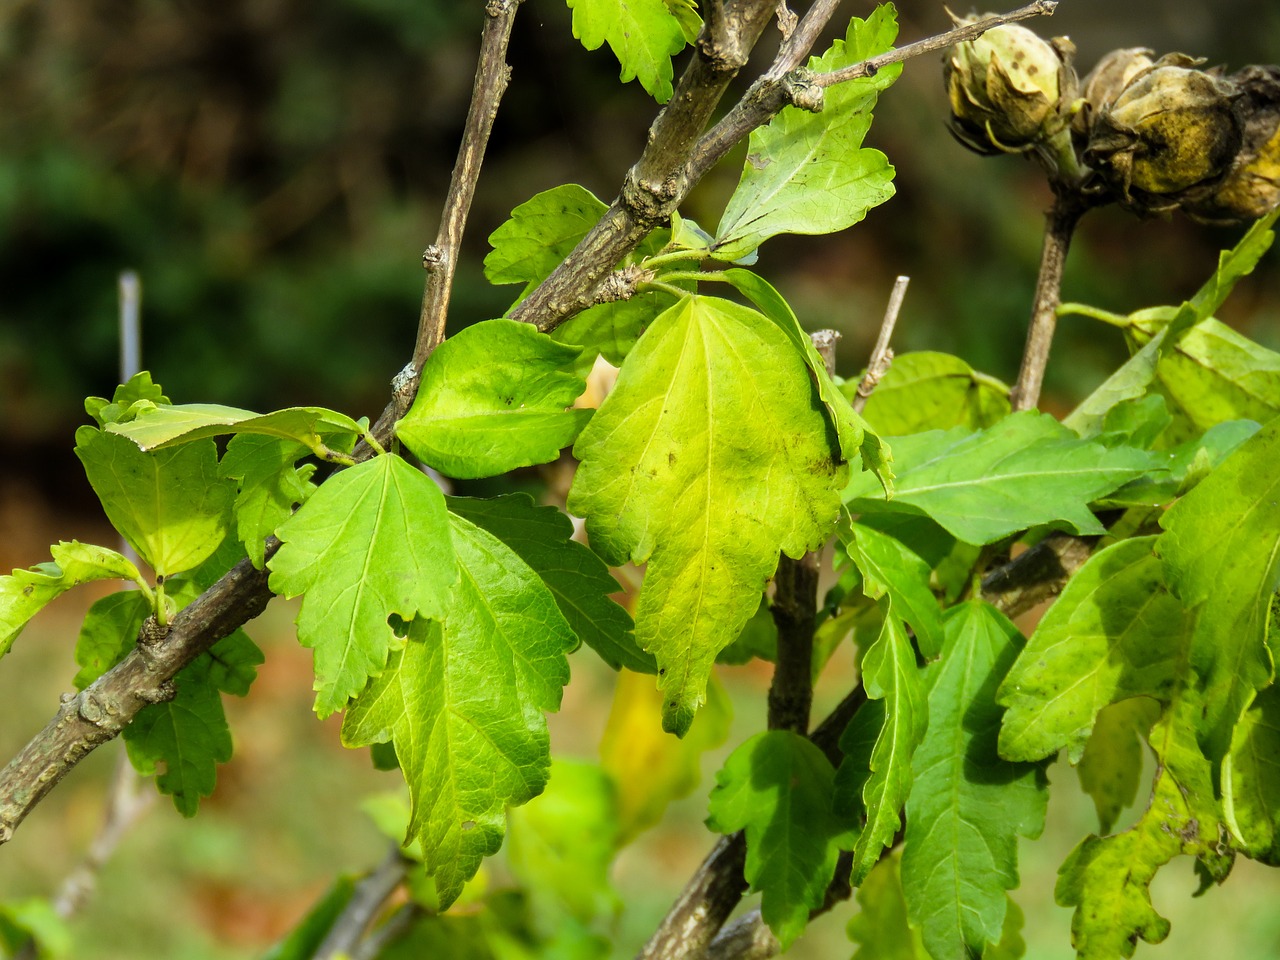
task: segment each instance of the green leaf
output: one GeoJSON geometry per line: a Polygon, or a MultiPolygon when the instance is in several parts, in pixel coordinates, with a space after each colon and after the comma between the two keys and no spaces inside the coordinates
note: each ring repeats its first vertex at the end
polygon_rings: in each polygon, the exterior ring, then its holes
{"type": "Polygon", "coordinates": [[[664,0],[566,0],[573,13],[573,34],[588,51],[597,50],[606,40],[621,65],[620,80],[625,83],[635,78],[658,103],[665,103],[671,98],[673,72],[671,57],[682,50],[686,44],[685,24],[673,14],[664,0]]]}
{"type": "Polygon", "coordinates": [[[617,677],[613,702],[600,745],[601,764],[614,780],[617,795],[620,845],[628,843],[642,832],[656,825],[671,802],[689,795],[700,783],[702,757],[708,751],[720,747],[728,737],[732,716],[732,702],[713,673],[707,688],[707,700],[683,740],[668,736],[659,729],[663,698],[650,677],[624,670],[617,677]]]}
{"type": "Polygon", "coordinates": [[[846,504],[853,513],[899,512],[927,515],[963,542],[987,544],[1036,525],[1054,523],[1080,534],[1104,532],[1087,505],[1148,470],[1151,462],[1149,454],[1130,448],[1109,448],[1079,438],[1048,415],[1029,410],[1012,415],[987,430],[969,433],[962,428],[914,435],[894,440],[895,462],[900,467],[892,500],[884,500],[866,476],[855,476],[845,491],[846,504]]]}
{"type": "Polygon", "coordinates": [[[416,617],[442,619],[450,612],[450,592],[459,577],[444,500],[434,481],[399,458],[383,455],[347,469],[328,479],[277,532],[283,543],[270,562],[270,589],[285,597],[304,595],[297,621],[299,641],[315,649],[316,711],[322,718],[344,707],[349,699],[359,694],[370,678],[381,674],[390,651],[403,645],[388,621],[392,614],[408,622],[416,617]]]}
{"type": "Polygon", "coordinates": [[[117,386],[112,401],[97,397],[87,398],[85,402],[86,412],[95,419],[101,428],[135,415],[134,404],[143,401],[151,405],[166,405],[171,402],[163,393],[162,388],[153,382],[149,371],[141,371],[132,377],[127,383],[117,386]]]}
{"type": "Polygon", "coordinates": [[[74,679],[75,688],[82,690],[125,657],[135,646],[138,634],[145,620],[152,613],[152,605],[144,594],[136,590],[124,590],[109,595],[97,601],[90,607],[80,628],[74,656],[80,668],[74,679]]]}
{"type": "Polygon", "coordinates": [[[538,283],[545,279],[607,211],[608,206],[583,187],[576,184],[565,184],[543,191],[513,209],[510,218],[487,238],[492,248],[484,259],[484,275],[493,284],[538,283]]]}
{"type": "Polygon", "coordinates": [[[1016,628],[991,605],[972,600],[950,610],[945,623],[946,637],[941,658],[926,669],[925,682],[928,688],[928,731],[913,760],[915,782],[908,800],[902,880],[912,922],[922,928],[923,940],[934,960],[949,960],[981,955],[987,945],[1002,940],[1008,902],[1005,892],[1018,886],[1016,841],[1019,835],[1034,839],[1042,830],[1047,790],[1043,766],[1003,761],[996,751],[1001,711],[993,701],[994,691],[1023,642],[1016,628]]]}
{"type": "MultiPolygon", "coordinates": [[[[756,249],[765,240],[781,233],[824,234],[842,230],[861,220],[868,210],[893,196],[893,169],[881,151],[861,147],[879,92],[890,86],[901,72],[900,63],[882,68],[876,75],[824,88],[822,110],[816,114],[788,105],[765,126],[752,131],[742,177],[724,212],[716,232],[716,258],[735,261],[756,249]]],[[[808,68],[815,73],[829,72],[890,50],[898,32],[894,6],[882,4],[865,21],[852,17],[845,40],[837,40],[822,57],[811,59],[808,68]]]]}
{"type": "Polygon", "coordinates": [[[575,440],[593,411],[568,409],[585,388],[585,380],[573,370],[581,350],[557,343],[530,324],[501,319],[473,324],[440,345],[428,359],[415,402],[407,415],[396,424],[396,434],[420,460],[455,478],[492,477],[520,467],[549,462],[575,440]]]}
{"type": "Polygon", "coordinates": [[[1224,818],[1245,852],[1251,857],[1273,866],[1280,865],[1280,688],[1273,686],[1261,691],[1243,715],[1234,732],[1232,747],[1222,771],[1224,818]]]}
{"type": "Polygon", "coordinates": [[[234,487],[218,478],[217,451],[212,441],[193,443],[174,449],[147,453],[125,437],[84,426],[77,431],[75,450],[110,522],[159,576],[166,577],[197,567],[218,548],[230,527],[234,487]]]}
{"type": "Polygon", "coordinates": [[[1265,636],[1271,598],[1280,583],[1280,422],[1278,418],[1264,427],[1159,519],[1164,532],[1155,547],[1163,562],[1167,584],[1194,616],[1190,659],[1204,692],[1198,735],[1201,748],[1215,765],[1225,756],[1231,744],[1232,730],[1258,690],[1270,683],[1274,669],[1265,636]]]}
{"type": "Polygon", "coordinates": [[[23,949],[29,942],[34,943],[36,951],[34,955],[42,960],[73,956],[74,940],[69,923],[59,914],[50,900],[43,897],[30,897],[22,899],[0,902],[0,947],[4,947],[7,956],[18,957],[23,955],[23,949]]]}
{"type": "Polygon", "coordinates": [[[860,910],[848,921],[847,932],[850,940],[859,947],[853,960],[929,960],[918,930],[909,925],[899,870],[899,856],[891,854],[880,860],[857,888],[856,899],[860,910]]]}
{"type": "Polygon", "coordinates": [[[649,563],[636,612],[636,636],[642,647],[656,656],[666,696],[664,728],[683,735],[701,701],[714,657],[737,636],[757,606],[766,581],[776,568],[779,550],[794,558],[821,545],[834,526],[846,470],[835,465],[825,423],[803,362],[779,328],[758,313],[729,301],[690,296],[657,319],[632,352],[614,387],[573,450],[581,462],[568,501],[569,512],[585,518],[593,548],[610,564],[649,563]]]}
{"type": "Polygon", "coordinates": [[[762,891],[762,916],[785,950],[807,926],[810,912],[821,905],[833,877],[840,848],[845,850],[853,840],[851,828],[832,812],[834,770],[822,751],[807,739],[790,731],[775,730],[757,734],[736,749],[726,760],[710,796],[708,827],[724,834],[745,830],[747,846],[745,877],[752,891],[762,891]]]}
{"type": "Polygon", "coordinates": [[[1165,336],[1163,330],[1158,336],[1135,354],[1111,375],[1098,387],[1069,415],[1062,421],[1064,425],[1084,437],[1094,436],[1100,432],[1107,412],[1119,403],[1144,396],[1155,377],[1160,357],[1160,348],[1165,336]]]}
{"type": "Polygon", "coordinates": [[[625,609],[609,597],[622,589],[603,563],[582,544],[572,541],[573,523],[556,508],[535,506],[530,496],[518,494],[491,499],[447,498],[448,509],[499,538],[537,573],[555,598],[560,611],[578,637],[615,670],[622,667],[642,673],[657,674],[657,663],[635,641],[632,619],[625,609]]]}
{"type": "MultiPolygon", "coordinates": [[[[650,289],[636,293],[629,299],[598,304],[579,313],[557,327],[551,334],[552,339],[558,343],[574,345],[586,356],[602,355],[610,364],[620,366],[637,341],[654,319],[677,303],[677,297],[665,289],[650,289]]],[[[672,285],[692,288],[693,284],[685,281],[675,281],[672,285]]]]}
{"type": "Polygon", "coordinates": [[[306,454],[307,448],[301,443],[262,435],[242,434],[232,438],[219,464],[219,476],[236,480],[239,488],[234,504],[237,538],[243,544],[256,569],[262,569],[264,561],[264,540],[292,515],[294,506],[306,500],[317,487],[310,479],[315,471],[314,463],[295,467],[296,461],[306,454]]]}
{"type": "Polygon", "coordinates": [[[841,531],[841,540],[851,561],[857,566],[863,577],[863,589],[866,595],[874,599],[889,596],[895,616],[905,620],[914,630],[918,647],[925,658],[935,658],[942,649],[943,635],[941,613],[929,585],[930,569],[928,564],[899,540],[874,528],[857,523],[841,531]]]}
{"type": "Polygon", "coordinates": [[[252,668],[263,661],[261,653],[242,632],[236,631],[188,665],[173,678],[177,694],[169,701],[146,705],[123,732],[132,765],[144,776],[155,776],[158,789],[172,798],[178,811],[188,818],[196,815],[200,799],[212,795],[216,782],[216,765],[228,761],[232,755],[232,742],[219,691],[245,695],[256,671],[252,668]]]}
{"type": "Polygon", "coordinates": [[[1193,695],[1180,699],[1151,733],[1151,745],[1157,756],[1157,775],[1150,804],[1140,821],[1128,832],[1109,837],[1090,836],[1076,848],[1062,865],[1055,893],[1059,905],[1076,907],[1072,925],[1073,943],[1081,960],[1107,960],[1132,956],[1138,939],[1157,944],[1166,937],[1171,925],[1152,908],[1149,886],[1159,868],[1181,853],[1201,857],[1221,870],[1230,866],[1220,850],[1217,805],[1214,798],[1210,767],[1196,746],[1194,732],[1196,705],[1193,695]]]}
{"type": "Polygon", "coordinates": [[[597,765],[579,760],[557,759],[552,762],[550,779],[544,792],[524,806],[510,810],[507,860],[515,877],[528,889],[536,916],[546,918],[566,914],[585,924],[616,913],[623,905],[610,883],[609,873],[617,848],[618,825],[614,783],[597,765]]]}
{"type": "MultiPolygon", "coordinates": [[[[936,352],[910,352],[897,355],[867,400],[862,416],[881,435],[901,436],[933,429],[948,429],[959,426],[974,430],[992,426],[1010,413],[1009,388],[1001,382],[978,372],[958,356],[936,352]]],[[[855,395],[859,379],[845,381],[842,390],[851,401],[855,395]]]]}
{"type": "Polygon", "coordinates": [[[804,331],[790,306],[768,282],[752,272],[738,268],[730,268],[717,275],[731,284],[750,300],[785,333],[802,355],[817,385],[819,394],[837,434],[842,459],[852,463],[859,455],[864,469],[871,470],[888,490],[893,475],[889,467],[892,455],[836,386],[809,334],[804,331]]]}
{"type": "Polygon", "coordinates": [[[40,564],[30,569],[15,569],[10,576],[0,577],[0,658],[6,654],[29,620],[54,599],[81,583],[110,579],[130,580],[145,585],[140,573],[132,562],[114,550],[74,541],[61,541],[49,549],[54,561],[40,564]]]}
{"type": "Polygon", "coordinates": [[[262,415],[238,408],[213,404],[186,404],[140,408],[135,404],[136,419],[126,423],[114,423],[107,426],[107,431],[125,436],[147,451],[160,450],[206,438],[230,434],[253,434],[298,442],[323,457],[333,445],[342,446],[342,440],[364,434],[360,424],[343,414],[320,407],[293,407],[262,415]]]}
{"type": "Polygon", "coordinates": [[[1110,703],[1143,694],[1168,703],[1179,680],[1180,637],[1186,634],[1187,623],[1182,605],[1165,587],[1161,563],[1153,554],[1154,536],[1123,540],[1095,554],[1067,583],[1065,589],[1043,617],[999,689],[998,702],[1007,707],[1000,736],[1000,755],[1013,760],[1040,760],[1066,747],[1072,763],[1079,762],[1099,711],[1110,703]]]}
{"type": "Polygon", "coordinates": [[[686,43],[691,44],[695,42],[702,28],[702,18],[696,13],[697,4],[696,0],[664,0],[670,12],[680,23],[686,43]]]}
{"type": "Polygon", "coordinates": [[[873,701],[883,700],[884,720],[869,758],[869,773],[861,790],[862,806],[866,814],[866,822],[854,848],[852,884],[860,885],[886,848],[890,847],[901,826],[900,812],[912,789],[912,758],[923,739],[928,723],[926,696],[922,676],[916,664],[915,651],[898,618],[895,608],[885,619],[880,637],[867,651],[861,666],[861,674],[867,695],[873,701]]]}
{"type": "Polygon", "coordinates": [[[351,747],[392,740],[411,795],[413,810],[408,839],[421,839],[427,868],[435,878],[443,909],[453,902],[483,860],[501,847],[507,805],[523,804],[541,792],[547,780],[550,760],[544,711],[557,710],[569,672],[566,654],[576,641],[550,593],[535,572],[498,539],[457,515],[448,517],[460,575],[452,594],[445,623],[420,617],[409,623],[407,643],[391,655],[386,667],[347,709],[342,728],[343,743],[351,747]]]}
{"type": "Polygon", "coordinates": [[[1143,742],[1160,712],[1155,701],[1144,697],[1133,697],[1107,706],[1098,714],[1090,737],[1077,767],[1081,787],[1093,800],[1099,821],[1099,833],[1106,834],[1111,832],[1121,812],[1135,803],[1143,769],[1143,742]]]}

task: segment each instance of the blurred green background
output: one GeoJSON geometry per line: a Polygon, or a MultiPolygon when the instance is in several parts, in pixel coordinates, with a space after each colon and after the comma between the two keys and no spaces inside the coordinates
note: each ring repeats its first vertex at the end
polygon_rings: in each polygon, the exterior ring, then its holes
{"type": "MultiPolygon", "coordinates": [[[[410,349],[421,291],[420,251],[432,238],[469,94],[482,3],[437,0],[0,0],[0,440],[8,454],[0,480],[0,569],[36,564],[56,538],[113,542],[70,449],[85,394],[108,394],[116,381],[116,275],[134,268],[143,279],[144,363],[176,401],[212,401],[259,409],[308,402],[375,417],[410,349]]],[[[253,957],[294,922],[338,870],[366,869],[382,857],[383,841],[358,809],[362,796],[395,782],[337,744],[336,728],[310,715],[309,657],[291,638],[292,607],[277,601],[251,631],[269,656],[250,698],[228,704],[239,753],[221,772],[219,792],[190,823],[160,802],[104,870],[100,892],[77,923],[76,957],[253,957]]],[[[790,299],[806,326],[841,329],[840,371],[851,376],[863,364],[895,275],[912,276],[895,346],[955,351],[981,370],[1011,381],[1021,352],[1048,192],[1031,163],[971,156],[947,136],[938,58],[915,60],[881,101],[869,140],[896,164],[898,195],[852,230],[832,238],[775,238],[762,250],[759,268],[790,299]]],[[[526,0],[512,42],[513,83],[499,115],[459,269],[450,329],[501,314],[516,291],[487,286],[480,271],[486,236],[532,193],[571,180],[611,199],[656,108],[635,83],[620,87],[609,52],[586,53],[573,38],[563,0],[526,0]]],[[[1087,217],[1069,260],[1063,297],[1121,311],[1181,300],[1201,283],[1240,230],[1204,228],[1181,219],[1140,221],[1110,208],[1087,217]]],[[[1077,42],[1081,72],[1117,45],[1184,51],[1230,66],[1280,61],[1280,7],[1271,0],[1116,4],[1095,0],[1063,0],[1058,14],[1036,28],[1077,42]]],[[[725,672],[736,715],[728,745],[704,759],[704,784],[620,859],[615,882],[630,908],[617,930],[617,956],[630,956],[711,842],[702,826],[707,780],[729,748],[759,727],[768,670],[738,668],[725,672]]],[[[1157,881],[1156,906],[1175,920],[1163,957],[1280,957],[1280,882],[1243,862],[1226,888],[1194,901],[1191,865],[1177,861],[1157,881]]],[[[95,754],[39,808],[0,855],[0,897],[50,893],[95,832],[114,745],[95,754]]],[[[48,717],[74,671],[69,668],[78,618],[96,593],[63,599],[35,622],[0,670],[0,754],[9,757],[48,717]]],[[[1094,822],[1064,766],[1045,838],[1022,847],[1030,958],[1068,958],[1069,912],[1051,905],[1056,864],[1094,822]]],[[[1064,322],[1049,372],[1045,407],[1064,412],[1125,356],[1120,334],[1075,317],[1064,322]]],[[[556,746],[590,757],[609,708],[612,674],[580,652],[563,714],[551,720],[556,746]]],[[[1280,348],[1280,257],[1272,254],[1230,300],[1221,317],[1271,348],[1280,348]]],[[[684,212],[710,227],[736,181],[742,150],[698,188],[684,212]]],[[[848,904],[817,923],[793,957],[847,956],[848,904]]],[[[941,3],[900,3],[903,41],[946,28],[941,3]]],[[[822,689],[828,706],[840,695],[849,657],[837,657],[822,689]]],[[[871,3],[845,3],[842,15],[866,15],[871,3]]]]}

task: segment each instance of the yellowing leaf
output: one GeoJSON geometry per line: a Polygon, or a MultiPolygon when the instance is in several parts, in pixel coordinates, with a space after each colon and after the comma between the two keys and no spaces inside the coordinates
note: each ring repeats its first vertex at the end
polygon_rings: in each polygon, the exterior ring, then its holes
{"type": "Polygon", "coordinates": [[[569,498],[569,512],[585,517],[593,549],[614,566],[629,561],[649,564],[636,612],[636,640],[657,658],[665,699],[663,727],[680,735],[686,732],[703,694],[715,655],[735,639],[756,608],[765,583],[776,567],[779,550],[794,558],[820,545],[834,527],[839,505],[837,491],[848,471],[836,466],[826,426],[803,359],[776,325],[755,311],[727,301],[689,296],[657,319],[630,354],[615,387],[579,439],[574,451],[581,461],[569,498]]]}

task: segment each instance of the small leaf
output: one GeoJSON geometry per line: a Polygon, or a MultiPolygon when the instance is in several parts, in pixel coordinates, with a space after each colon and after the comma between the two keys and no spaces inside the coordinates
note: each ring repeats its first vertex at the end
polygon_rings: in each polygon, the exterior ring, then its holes
{"type": "Polygon", "coordinates": [[[1040,760],[1065,747],[1073,764],[1080,759],[1099,711],[1108,704],[1143,694],[1167,703],[1177,686],[1180,650],[1177,639],[1186,635],[1187,623],[1182,605],[1165,588],[1161,564],[1152,552],[1154,536],[1121,541],[1097,553],[1076,573],[1042,619],[1001,685],[997,700],[1007,707],[1000,736],[1000,755],[1013,760],[1040,760]]]}
{"type": "Polygon", "coordinates": [[[178,811],[188,818],[196,815],[200,799],[212,795],[216,782],[216,766],[232,757],[232,742],[219,691],[244,695],[255,672],[251,666],[262,662],[261,652],[239,631],[225,638],[178,673],[174,680],[176,695],[172,700],[145,706],[123,732],[132,765],[144,776],[155,776],[159,791],[171,796],[178,811]],[[227,661],[239,665],[230,674],[226,667],[227,661]]]}
{"type": "Polygon", "coordinates": [[[317,487],[310,479],[316,469],[312,463],[296,468],[296,461],[306,454],[307,448],[299,442],[261,435],[243,434],[232,438],[219,464],[219,476],[237,480],[239,489],[234,505],[237,533],[256,569],[262,569],[264,561],[264,540],[292,515],[294,506],[306,500],[317,487]]]}
{"type": "Polygon", "coordinates": [[[945,623],[946,639],[941,658],[926,669],[928,696],[928,730],[913,760],[915,782],[907,806],[907,824],[901,876],[912,922],[921,928],[924,942],[934,959],[977,956],[1003,936],[1008,901],[1005,891],[1018,887],[1017,836],[1035,838],[1043,827],[1048,785],[1041,765],[1011,763],[1000,758],[996,750],[1001,711],[991,697],[1023,641],[1016,628],[991,605],[972,600],[951,609],[945,623]]]}
{"type": "Polygon", "coordinates": [[[1217,764],[1230,748],[1233,727],[1258,690],[1270,684],[1274,667],[1264,639],[1271,598],[1280,583],[1280,419],[1275,419],[1249,440],[1159,519],[1165,532],[1156,543],[1168,585],[1195,617],[1190,658],[1204,691],[1203,716],[1199,725],[1199,741],[1208,759],[1217,764]]]}
{"type": "Polygon", "coordinates": [[[484,260],[484,276],[493,284],[537,283],[545,279],[607,211],[608,206],[583,187],[575,184],[566,184],[541,192],[513,209],[510,218],[487,238],[492,248],[484,260]]]}
{"type": "Polygon", "coordinates": [[[393,614],[408,622],[416,617],[443,619],[450,610],[450,592],[458,576],[444,499],[434,481],[399,458],[384,455],[346,469],[327,480],[277,532],[283,543],[269,564],[271,590],[286,597],[304,595],[297,621],[299,641],[315,649],[316,711],[322,718],[344,707],[349,699],[359,694],[370,678],[381,674],[390,651],[402,645],[388,621],[393,614]]]}
{"type": "Polygon", "coordinates": [[[127,423],[114,423],[105,428],[110,432],[128,437],[145,451],[160,450],[206,438],[230,434],[254,434],[298,442],[322,456],[327,447],[363,433],[361,426],[346,415],[320,407],[293,407],[262,415],[238,408],[212,404],[163,405],[140,411],[137,418],[127,423]]]}
{"type": "Polygon", "coordinates": [[[352,876],[342,875],[321,896],[302,919],[284,938],[263,955],[262,960],[311,960],[318,950],[326,937],[355,894],[356,880],[352,876]]]}
{"type": "Polygon", "coordinates": [[[29,570],[15,569],[11,575],[0,577],[0,658],[6,654],[29,620],[54,599],[81,583],[110,579],[131,580],[142,584],[142,576],[133,563],[116,551],[75,541],[62,541],[50,548],[53,562],[45,562],[29,570]]]}
{"type": "Polygon", "coordinates": [[[730,699],[713,673],[707,688],[707,700],[684,739],[677,739],[661,732],[662,697],[650,677],[623,669],[618,675],[611,709],[600,744],[601,766],[610,774],[617,788],[620,845],[629,843],[640,833],[658,824],[670,803],[691,794],[701,780],[701,760],[706,752],[721,746],[728,737],[732,716],[730,699]]]}
{"type": "MultiPolygon", "coordinates": [[[[716,258],[734,262],[757,248],[765,240],[781,233],[824,234],[842,230],[861,220],[868,210],[893,196],[892,178],[894,171],[881,151],[861,147],[879,92],[890,86],[901,72],[900,63],[882,68],[873,76],[825,87],[821,112],[813,113],[788,105],[766,125],[752,132],[741,180],[723,214],[716,232],[716,258]]],[[[830,72],[890,50],[898,32],[893,5],[883,3],[865,21],[852,17],[845,39],[838,39],[822,57],[810,60],[809,69],[816,73],[830,72]]]]}
{"type": "MultiPolygon", "coordinates": [[[[948,429],[959,426],[974,430],[992,426],[1010,413],[1009,391],[1006,385],[975,370],[959,357],[937,352],[910,352],[897,355],[867,400],[862,416],[882,436],[900,436],[936,429],[948,429]]],[[[842,391],[852,400],[859,382],[855,379],[844,382],[842,391]]]]}
{"type": "Polygon", "coordinates": [[[755,613],[746,623],[736,639],[717,654],[716,663],[726,665],[743,665],[756,658],[770,662],[776,662],[778,630],[766,595],[762,595],[760,603],[755,613]]]}
{"type": "Polygon", "coordinates": [[[673,14],[664,0],[566,0],[573,11],[573,34],[588,51],[595,50],[607,41],[621,65],[620,80],[624,83],[637,78],[644,89],[659,103],[665,103],[671,98],[673,70],[670,58],[684,48],[686,23],[673,14]]]}
{"type": "Polygon", "coordinates": [[[854,848],[852,884],[859,886],[886,849],[891,846],[902,824],[900,813],[912,789],[912,758],[924,737],[929,718],[921,673],[916,665],[915,652],[893,607],[879,638],[868,650],[862,662],[861,673],[867,696],[872,700],[883,701],[884,721],[869,758],[869,773],[861,791],[866,823],[854,848]]]}
{"type": "Polygon", "coordinates": [[[722,833],[746,831],[747,855],[744,875],[753,891],[762,891],[762,915],[785,950],[808,924],[809,913],[821,905],[833,877],[839,850],[852,843],[852,830],[832,812],[834,770],[824,754],[809,740],[790,731],[774,730],[754,735],[727,758],[710,796],[708,827],[722,833]]]}
{"type": "Polygon", "coordinates": [[[1111,448],[1080,439],[1048,415],[1028,410],[1009,417],[987,430],[969,434],[963,428],[919,434],[893,441],[898,471],[892,500],[884,500],[866,476],[855,476],[845,492],[846,505],[855,513],[905,512],[928,515],[960,540],[975,544],[987,544],[1036,525],[1054,523],[1080,534],[1103,532],[1103,528],[1088,508],[1088,504],[1148,470],[1152,461],[1147,453],[1129,448],[1111,448]]]}
{"type": "Polygon", "coordinates": [[[555,342],[529,324],[506,320],[491,320],[472,325],[439,345],[427,362],[418,394],[408,414],[396,424],[396,434],[419,459],[455,479],[495,476],[523,466],[550,462],[578,436],[593,411],[568,409],[585,388],[585,380],[573,370],[581,350],[555,342]]]}
{"type": "Polygon", "coordinates": [[[636,639],[656,657],[667,697],[663,727],[683,735],[701,700],[716,653],[733,641],[756,608],[767,578],[775,571],[779,550],[794,558],[820,545],[834,527],[845,470],[835,465],[826,426],[801,357],[775,325],[755,311],[727,301],[690,296],[656,320],[628,358],[617,383],[579,439],[574,452],[581,461],[569,496],[568,511],[585,518],[593,549],[612,565],[649,562],[636,613],[636,639]]]}
{"type": "Polygon", "coordinates": [[[161,387],[153,382],[149,371],[141,371],[130,378],[128,382],[117,387],[110,402],[104,398],[92,397],[86,399],[85,406],[86,412],[95,419],[100,427],[132,417],[135,412],[132,408],[141,400],[152,406],[169,404],[170,400],[165,396],[161,387]]]}
{"type": "Polygon", "coordinates": [[[907,622],[915,632],[917,645],[925,658],[935,658],[941,650],[943,639],[942,619],[938,604],[929,587],[930,569],[926,562],[897,539],[868,526],[852,523],[846,533],[842,531],[841,540],[851,560],[862,574],[864,594],[874,599],[889,595],[895,616],[907,622]]]}
{"type": "Polygon", "coordinates": [[[635,640],[632,619],[625,609],[609,597],[622,589],[603,563],[583,545],[572,540],[573,526],[568,517],[552,506],[535,506],[529,495],[519,494],[485,500],[466,498],[446,498],[449,510],[493,534],[509,547],[536,572],[555,598],[560,611],[576,634],[614,669],[625,668],[642,673],[656,674],[658,668],[652,656],[640,649],[635,640]]]}
{"type": "Polygon", "coordinates": [[[159,576],[166,577],[197,567],[217,549],[229,530],[234,487],[218,478],[217,450],[211,441],[191,443],[175,449],[146,453],[128,438],[86,426],[77,430],[75,450],[110,522],[159,576]]]}
{"type": "Polygon", "coordinates": [[[392,652],[385,668],[347,709],[342,728],[343,743],[351,747],[392,740],[410,791],[413,809],[409,839],[421,839],[427,868],[435,878],[442,910],[454,901],[485,857],[500,849],[507,806],[526,802],[544,789],[550,764],[548,736],[543,712],[558,709],[562,688],[570,676],[566,654],[576,641],[552,596],[535,573],[501,541],[457,515],[447,518],[461,576],[449,599],[448,616],[443,623],[420,616],[410,622],[404,648],[392,652]]]}

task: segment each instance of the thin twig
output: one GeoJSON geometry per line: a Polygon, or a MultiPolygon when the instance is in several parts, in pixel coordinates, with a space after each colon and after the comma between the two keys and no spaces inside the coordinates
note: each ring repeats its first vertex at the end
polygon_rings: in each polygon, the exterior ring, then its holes
{"type": "Polygon", "coordinates": [[[891,340],[910,279],[906,276],[898,276],[892,290],[876,343],[869,360],[866,372],[859,384],[852,405],[857,413],[862,413],[871,394],[891,365],[894,355],[890,347],[891,340]]]}
{"type": "Polygon", "coordinates": [[[938,35],[920,40],[838,70],[816,75],[813,80],[821,86],[825,87],[873,75],[885,66],[944,49],[958,43],[974,39],[998,26],[1040,16],[1053,16],[1059,0],[1037,0],[1032,3],[1005,14],[993,15],[971,23],[961,25],[938,35]]]}
{"type": "Polygon", "coordinates": [[[1078,192],[1063,190],[1055,193],[1055,202],[1046,217],[1046,226],[1030,324],[1017,382],[1010,394],[1013,411],[1034,409],[1038,404],[1056,325],[1064,265],[1074,231],[1081,217],[1088,208],[1078,192]]]}
{"type": "Polygon", "coordinates": [[[785,39],[777,55],[765,75],[770,78],[780,78],[803,64],[823,30],[841,3],[841,0],[816,0],[806,12],[799,23],[785,39]]]}
{"type": "Polygon", "coordinates": [[[383,955],[385,948],[408,932],[416,921],[428,915],[426,911],[419,904],[410,902],[397,909],[387,921],[373,930],[351,951],[350,960],[372,960],[383,955]]]}
{"type": "Polygon", "coordinates": [[[500,101],[508,85],[511,71],[505,60],[515,15],[522,0],[490,0],[486,7],[486,17],[469,110],[449,189],[444,204],[441,225],[436,239],[423,255],[423,262],[428,271],[413,359],[415,369],[420,372],[431,352],[444,340],[447,314],[460,246],[477,183],[481,165],[500,101]]]}
{"type": "Polygon", "coordinates": [[[406,872],[411,862],[401,852],[399,845],[393,845],[381,864],[357,883],[351,899],[330,928],[324,939],[313,955],[313,960],[333,960],[351,955],[369,927],[404,880],[406,872]]]}

